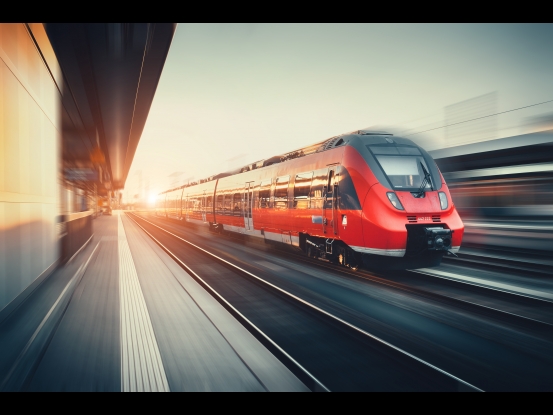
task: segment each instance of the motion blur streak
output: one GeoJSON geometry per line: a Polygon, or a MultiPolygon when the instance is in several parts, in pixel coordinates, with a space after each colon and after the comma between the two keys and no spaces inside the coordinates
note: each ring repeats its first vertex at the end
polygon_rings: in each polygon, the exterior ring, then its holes
{"type": "Polygon", "coordinates": [[[552,263],[553,245],[552,231],[553,207],[553,129],[539,132],[439,150],[433,152],[437,162],[450,186],[453,200],[466,224],[466,229],[464,242],[466,248],[504,251],[516,256],[552,263]]]}

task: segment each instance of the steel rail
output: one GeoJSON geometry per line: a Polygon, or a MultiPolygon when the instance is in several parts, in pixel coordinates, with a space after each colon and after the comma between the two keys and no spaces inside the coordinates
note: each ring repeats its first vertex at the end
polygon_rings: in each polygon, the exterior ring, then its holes
{"type": "MultiPolygon", "coordinates": [[[[553,301],[545,298],[530,295],[526,295],[522,293],[499,288],[490,286],[485,284],[481,284],[474,282],[465,281],[452,277],[448,277],[434,274],[423,271],[417,270],[408,270],[408,271],[435,278],[438,278],[457,283],[494,291],[500,292],[506,294],[517,297],[521,297],[527,299],[553,304],[553,301]]],[[[462,274],[458,276],[463,277],[462,274]]]]}
{"type": "Polygon", "coordinates": [[[444,260],[449,263],[453,264],[457,263],[463,263],[486,269],[503,269],[519,271],[526,273],[535,274],[536,276],[551,275],[553,272],[553,267],[543,264],[534,264],[530,262],[526,262],[521,265],[521,261],[505,259],[493,258],[484,256],[475,258],[471,255],[461,254],[457,254],[458,258],[452,257],[445,257],[444,260]]]}
{"type": "MultiPolygon", "coordinates": [[[[381,285],[417,295],[418,296],[441,302],[453,303],[464,308],[470,307],[474,313],[478,309],[484,309],[492,312],[498,316],[503,315],[507,315],[512,318],[521,320],[521,322],[530,322],[548,329],[553,328],[553,324],[547,322],[486,305],[464,299],[454,297],[432,291],[428,291],[402,283],[390,280],[386,278],[375,275],[365,270],[358,272],[351,272],[341,266],[335,266],[329,263],[318,261],[312,261],[300,255],[294,255],[296,259],[306,263],[312,264],[329,270],[336,271],[354,278],[355,279],[359,278],[381,285]]],[[[490,287],[467,283],[463,281],[439,277],[450,282],[485,289],[489,289],[490,287]]],[[[521,295],[505,290],[502,294],[519,296],[525,299],[547,301],[539,298],[521,295]]],[[[407,270],[404,272],[415,273],[435,278],[435,275],[416,270],[407,270]]]]}
{"type": "MultiPolygon", "coordinates": [[[[506,315],[524,322],[532,322],[533,324],[542,325],[549,329],[553,328],[553,324],[551,323],[529,317],[468,300],[454,297],[432,291],[428,291],[402,283],[394,281],[372,274],[367,271],[355,272],[350,272],[337,266],[314,261],[312,262],[298,255],[298,259],[318,266],[345,274],[355,278],[359,278],[406,292],[412,293],[422,297],[442,302],[457,303],[457,305],[468,306],[474,309],[480,308],[490,311],[499,315],[506,315]]],[[[472,284],[459,280],[436,276],[436,275],[416,270],[406,270],[407,273],[414,273],[434,278],[441,278],[450,282],[462,285],[468,285],[486,290],[490,289],[505,294],[521,297],[527,300],[534,300],[551,302],[544,299],[524,295],[509,291],[504,291],[483,285],[472,284]]]]}
{"type": "MultiPolygon", "coordinates": [[[[504,315],[519,321],[522,323],[529,323],[544,329],[550,330],[553,326],[553,324],[533,318],[469,300],[458,298],[435,292],[423,290],[409,285],[384,278],[370,273],[369,271],[363,270],[353,272],[346,269],[341,266],[336,266],[331,263],[320,261],[315,261],[298,254],[288,253],[299,261],[344,274],[354,278],[355,279],[360,278],[377,284],[386,286],[425,298],[444,303],[448,303],[463,309],[470,308],[472,312],[479,312],[476,310],[491,312],[496,315],[493,317],[501,319],[504,315]]],[[[474,287],[485,290],[490,290],[511,296],[520,297],[526,300],[537,300],[539,301],[552,302],[545,299],[525,295],[510,291],[505,291],[484,285],[473,284],[464,281],[451,278],[440,277],[436,275],[417,270],[405,270],[405,272],[418,274],[434,278],[440,278],[452,283],[474,287]]]]}
{"type": "MultiPolygon", "coordinates": [[[[336,266],[318,261],[311,261],[300,255],[296,255],[299,260],[348,275],[355,278],[359,278],[424,297],[442,302],[456,303],[460,305],[470,306],[472,308],[482,308],[500,314],[505,314],[516,319],[545,326],[547,328],[553,328],[553,324],[547,322],[486,305],[464,299],[454,297],[432,291],[428,291],[372,274],[368,271],[364,270],[359,272],[350,272],[340,266],[336,266]]],[[[434,278],[439,278],[461,285],[469,285],[480,289],[497,291],[510,296],[522,297],[526,300],[535,300],[553,303],[545,299],[525,295],[510,291],[505,291],[484,285],[475,284],[451,278],[442,277],[422,271],[416,270],[406,270],[407,273],[414,273],[434,278]]]]}
{"type": "MultiPolygon", "coordinates": [[[[415,294],[422,297],[442,302],[458,303],[456,305],[468,306],[474,309],[484,309],[500,315],[507,315],[513,318],[522,320],[520,322],[530,322],[534,324],[543,326],[549,329],[553,328],[552,323],[547,322],[486,305],[464,299],[454,297],[432,291],[428,291],[372,274],[368,271],[364,270],[357,272],[351,272],[341,266],[335,266],[330,263],[318,261],[311,261],[303,256],[299,255],[294,255],[298,260],[324,268],[342,273],[352,277],[362,279],[403,291],[415,294]]],[[[439,278],[461,285],[468,285],[481,289],[488,290],[488,289],[512,296],[517,296],[529,300],[545,301],[549,303],[553,303],[545,299],[525,295],[510,291],[505,291],[484,285],[472,284],[464,281],[451,278],[440,277],[436,275],[417,270],[406,270],[407,273],[415,273],[434,278],[439,278]]]]}
{"type": "MultiPolygon", "coordinates": [[[[276,291],[329,318],[333,321],[337,322],[399,353],[399,354],[414,360],[456,381],[474,391],[483,391],[483,390],[447,372],[428,362],[354,325],[324,310],[277,286],[232,263],[167,230],[144,218],[132,213],[131,214],[170,235],[221,262],[237,270],[242,274],[250,277],[268,287],[276,291]]],[[[139,226],[159,244],[163,249],[169,252],[169,250],[165,247],[154,237],[135,221],[134,222],[139,226]]],[[[171,253],[171,256],[184,265],[181,260],[171,253]]],[[[216,294],[218,298],[222,298],[217,292],[216,294]]],[[[215,292],[210,286],[210,292],[215,292]]],[[[193,271],[186,267],[187,270],[193,271]]]]}
{"type": "MultiPolygon", "coordinates": [[[[314,261],[302,255],[292,253],[293,256],[300,261],[318,266],[319,267],[339,272],[354,278],[359,278],[406,292],[437,301],[453,303],[464,308],[468,307],[472,308],[474,313],[477,309],[482,309],[493,312],[498,317],[503,314],[518,320],[551,329],[553,324],[497,308],[464,299],[457,298],[439,293],[424,290],[402,283],[390,280],[373,274],[366,270],[357,271],[355,272],[349,271],[341,266],[336,266],[331,263],[320,261],[314,261]]],[[[553,302],[542,298],[529,296],[511,291],[504,290],[484,285],[476,284],[452,278],[443,277],[417,270],[407,270],[404,272],[420,274],[429,277],[438,278],[461,285],[467,285],[485,290],[490,290],[511,296],[520,297],[526,300],[532,300],[543,301],[549,303],[553,302]]],[[[232,238],[233,234],[228,236],[232,238]]]]}

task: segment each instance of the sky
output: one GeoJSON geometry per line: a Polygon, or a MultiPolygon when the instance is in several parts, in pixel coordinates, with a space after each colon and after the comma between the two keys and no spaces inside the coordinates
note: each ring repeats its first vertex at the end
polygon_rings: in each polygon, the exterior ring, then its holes
{"type": "Polygon", "coordinates": [[[339,134],[363,128],[383,129],[412,139],[429,150],[474,141],[504,137],[533,131],[542,119],[548,119],[553,112],[553,101],[553,24],[179,24],[177,28],[129,174],[123,196],[127,201],[141,190],[145,197],[191,180],[196,180],[256,161],[300,148],[339,134]],[[498,113],[502,114],[456,127],[445,127],[453,122],[498,113]]]}

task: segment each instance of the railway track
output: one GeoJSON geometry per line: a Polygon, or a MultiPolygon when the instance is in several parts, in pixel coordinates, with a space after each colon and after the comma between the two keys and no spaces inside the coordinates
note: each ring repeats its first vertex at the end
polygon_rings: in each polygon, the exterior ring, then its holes
{"type": "Polygon", "coordinates": [[[313,390],[418,390],[481,391],[477,387],[335,315],[227,260],[140,216],[128,213],[128,217],[145,232],[186,270],[286,365],[313,390]]]}
{"type": "Polygon", "coordinates": [[[492,286],[461,280],[462,276],[447,278],[447,272],[445,277],[432,270],[409,270],[397,272],[390,272],[385,275],[364,270],[352,272],[337,265],[321,263],[297,254],[296,260],[308,262],[317,266],[329,269],[352,278],[360,278],[429,299],[447,304],[468,311],[481,314],[485,313],[487,317],[495,317],[501,320],[527,329],[531,327],[548,334],[553,333],[553,300],[542,298],[492,286]],[[516,305],[520,308],[533,309],[539,309],[541,317],[526,315],[488,304],[484,304],[466,295],[483,294],[488,298],[492,298],[504,305],[516,305]],[[439,290],[446,286],[455,287],[462,286],[462,292],[458,295],[446,294],[437,290],[428,290],[428,288],[419,288],[413,284],[413,280],[421,277],[434,280],[439,279],[439,290]]]}
{"type": "Polygon", "coordinates": [[[291,251],[269,248],[264,244],[250,244],[231,234],[224,237],[213,238],[213,234],[196,227],[151,215],[151,220],[179,235],[189,238],[248,269],[261,272],[263,277],[303,298],[364,329],[485,390],[548,390],[552,380],[545,369],[553,364],[549,351],[553,342],[553,332],[550,326],[553,321],[553,304],[505,292],[444,279],[418,272],[375,273],[363,270],[355,272],[335,264],[308,258],[300,254],[294,255],[291,251]],[[255,265],[266,257],[271,263],[282,265],[278,272],[255,265]],[[501,356],[492,371],[489,360],[492,355],[501,356]],[[347,288],[328,291],[328,279],[331,283],[347,288]],[[520,382],[536,371],[540,372],[529,382],[520,382]],[[465,333],[449,333],[444,324],[465,333]],[[490,342],[500,344],[492,347],[497,350],[489,354],[490,342]],[[286,276],[291,272],[300,273],[296,279],[286,276]],[[382,301],[390,306],[386,307],[374,302],[382,301]],[[451,342],[457,335],[461,343],[451,342]],[[397,308],[404,309],[399,319],[397,308]],[[468,349],[461,344],[472,344],[468,349]]]}
{"type": "Polygon", "coordinates": [[[547,334],[553,333],[553,301],[542,299],[482,285],[474,284],[459,280],[446,278],[446,281],[440,281],[441,288],[447,285],[456,286],[463,286],[461,295],[446,294],[435,290],[430,290],[413,285],[413,278],[427,277],[434,280],[441,277],[431,272],[420,270],[408,270],[400,272],[389,273],[385,276],[380,273],[373,273],[369,271],[362,271],[354,272],[348,271],[339,266],[320,264],[298,255],[297,260],[308,262],[317,266],[329,269],[352,278],[360,278],[424,298],[443,303],[470,312],[485,315],[526,330],[532,328],[542,333],[547,334]],[[515,303],[521,307],[532,308],[539,308],[542,315],[545,310],[549,313],[547,321],[539,317],[533,317],[488,304],[484,304],[471,298],[467,298],[467,293],[474,294],[483,292],[487,298],[493,297],[496,301],[501,300],[502,304],[508,304],[512,305],[515,303]],[[402,282],[410,279],[410,283],[402,282]]]}
{"type": "Polygon", "coordinates": [[[377,273],[364,270],[352,271],[341,266],[308,258],[300,254],[299,255],[286,253],[287,256],[293,256],[296,261],[303,262],[319,268],[326,269],[352,279],[362,279],[379,285],[388,287],[424,299],[443,304],[449,308],[483,317],[488,321],[508,326],[532,336],[536,335],[553,343],[553,301],[546,298],[541,298],[500,288],[464,281],[458,278],[450,278],[439,275],[433,270],[409,270],[384,273],[377,273]],[[430,280],[433,286],[427,285],[430,280]],[[415,282],[423,282],[416,286],[415,282]]]}
{"type": "MultiPolygon", "coordinates": [[[[309,258],[303,255],[286,251],[284,255],[288,257],[292,256],[296,260],[319,268],[326,269],[353,279],[362,279],[438,302],[446,303],[450,306],[478,314],[484,314],[499,321],[527,330],[531,328],[546,334],[553,333],[553,300],[542,298],[492,286],[476,283],[458,278],[450,278],[439,275],[431,270],[409,270],[398,272],[375,272],[364,270],[352,271],[339,265],[334,264],[309,258]],[[426,282],[433,279],[437,286],[431,290],[414,285],[413,281],[422,279],[426,282]],[[451,288],[462,289],[458,293],[448,292],[451,288]],[[539,310],[539,316],[527,311],[533,309],[539,310]],[[498,303],[494,306],[488,299],[498,303]]],[[[507,263],[502,266],[514,270],[507,263]]],[[[235,238],[231,233],[228,238],[235,238]]]]}
{"type": "Polygon", "coordinates": [[[524,260],[488,255],[480,255],[468,254],[460,252],[457,257],[445,257],[443,262],[447,263],[463,265],[476,266],[482,269],[495,270],[502,270],[510,272],[515,271],[540,277],[553,275],[553,266],[549,264],[545,263],[532,262],[531,259],[522,261],[524,260]]]}

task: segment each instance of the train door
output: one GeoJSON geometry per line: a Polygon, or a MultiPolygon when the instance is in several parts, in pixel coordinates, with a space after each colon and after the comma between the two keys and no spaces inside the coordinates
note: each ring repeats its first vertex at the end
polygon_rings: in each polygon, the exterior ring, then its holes
{"type": "Polygon", "coordinates": [[[207,222],[206,215],[207,203],[206,205],[207,199],[206,191],[204,189],[203,195],[201,199],[201,206],[202,220],[204,223],[207,222]]]}
{"type": "Polygon", "coordinates": [[[245,183],[245,187],[243,201],[243,210],[245,229],[247,231],[251,231],[254,229],[253,226],[252,208],[253,206],[253,181],[245,183]]]}
{"type": "Polygon", "coordinates": [[[185,212],[185,215],[186,221],[189,221],[190,205],[189,198],[189,194],[186,194],[186,197],[183,196],[182,201],[185,212]]]}
{"type": "Polygon", "coordinates": [[[184,187],[183,190],[182,189],[181,194],[178,200],[178,212],[177,216],[179,220],[182,220],[183,216],[182,211],[184,206],[183,205],[183,201],[184,187]]]}
{"type": "Polygon", "coordinates": [[[322,224],[323,233],[327,235],[329,239],[336,237],[338,232],[338,227],[336,222],[338,217],[336,199],[337,201],[336,170],[338,166],[333,166],[329,168],[327,179],[327,183],[325,185],[323,194],[324,200],[323,199],[322,215],[323,219],[322,224]]]}

